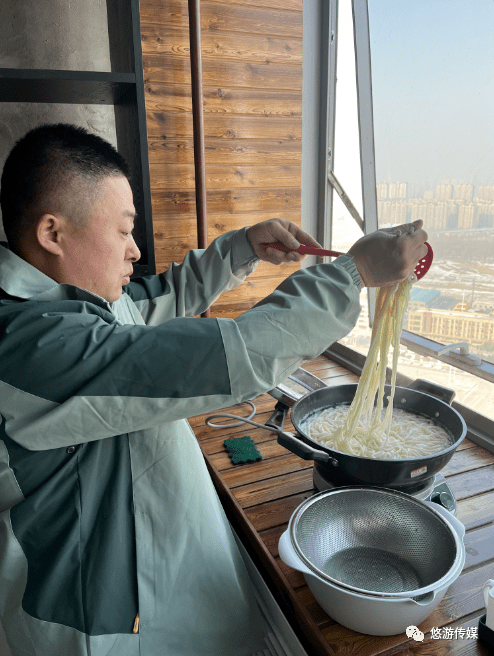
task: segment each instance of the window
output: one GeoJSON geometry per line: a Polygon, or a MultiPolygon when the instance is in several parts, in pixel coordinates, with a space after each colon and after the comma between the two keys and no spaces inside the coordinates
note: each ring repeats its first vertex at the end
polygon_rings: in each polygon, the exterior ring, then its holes
{"type": "MultiPolygon", "coordinates": [[[[459,402],[492,420],[494,416],[494,150],[491,140],[494,99],[494,44],[491,37],[494,24],[494,3],[490,0],[415,2],[404,0],[339,0],[330,3],[333,16],[336,70],[329,83],[328,94],[335,93],[334,128],[334,140],[328,139],[330,155],[328,166],[362,218],[364,231],[422,218],[434,251],[434,263],[428,274],[414,286],[402,341],[407,348],[400,352],[400,371],[414,378],[423,376],[440,384],[454,386],[459,402]]],[[[328,247],[344,251],[362,233],[357,220],[339,198],[334,184],[327,184],[332,202],[328,247]]],[[[360,320],[353,332],[341,342],[366,355],[371,332],[360,320]]]]}

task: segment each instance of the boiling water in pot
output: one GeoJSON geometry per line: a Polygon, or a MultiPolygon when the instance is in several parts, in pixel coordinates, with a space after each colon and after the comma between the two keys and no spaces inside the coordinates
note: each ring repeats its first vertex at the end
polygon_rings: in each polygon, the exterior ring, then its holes
{"type": "MultiPolygon", "coordinates": [[[[375,426],[370,425],[370,418],[360,417],[355,434],[349,440],[340,430],[344,425],[350,406],[345,404],[313,412],[303,423],[301,427],[310,438],[322,445],[333,450],[361,457],[384,459],[403,459],[420,457],[437,453],[449,447],[455,441],[448,431],[428,418],[399,409],[394,407],[389,431],[383,433],[379,423],[375,426]]],[[[385,409],[382,409],[381,419],[384,415],[385,409]]]]}

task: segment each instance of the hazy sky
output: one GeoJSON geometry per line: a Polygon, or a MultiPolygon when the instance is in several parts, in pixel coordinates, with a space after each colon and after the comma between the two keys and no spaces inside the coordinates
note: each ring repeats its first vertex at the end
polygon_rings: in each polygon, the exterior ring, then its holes
{"type": "Polygon", "coordinates": [[[449,181],[468,182],[478,185],[494,185],[494,0],[368,0],[370,25],[377,177],[377,181],[406,181],[413,185],[433,187],[437,184],[449,181]]]}

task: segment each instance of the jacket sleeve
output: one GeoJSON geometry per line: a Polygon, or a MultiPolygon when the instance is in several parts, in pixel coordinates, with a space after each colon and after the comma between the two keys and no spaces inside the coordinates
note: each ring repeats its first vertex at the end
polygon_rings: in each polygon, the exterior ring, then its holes
{"type": "Polygon", "coordinates": [[[0,410],[7,435],[27,449],[42,450],[77,444],[149,428],[227,406],[271,389],[304,360],[315,356],[351,330],[359,314],[359,276],[351,257],[343,256],[331,264],[318,265],[294,273],[260,303],[234,320],[180,318],[157,325],[122,325],[112,313],[102,307],[78,301],[56,301],[17,303],[0,320],[0,410]]]}
{"type": "Polygon", "coordinates": [[[206,250],[190,250],[181,264],[172,263],[168,270],[160,274],[137,279],[123,288],[137,307],[146,324],[154,326],[175,317],[191,317],[201,314],[223,293],[235,288],[257,267],[258,259],[247,240],[246,233],[247,227],[239,230],[226,233],[214,240],[206,250]]]}

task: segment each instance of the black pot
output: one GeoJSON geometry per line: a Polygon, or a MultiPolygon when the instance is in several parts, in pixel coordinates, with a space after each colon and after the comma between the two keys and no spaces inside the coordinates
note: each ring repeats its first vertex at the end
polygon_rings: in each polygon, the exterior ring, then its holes
{"type": "MultiPolygon", "coordinates": [[[[336,484],[386,486],[407,490],[422,486],[447,464],[466,435],[467,429],[463,418],[450,404],[454,395],[453,391],[418,379],[407,388],[396,387],[393,407],[429,418],[447,431],[451,439],[451,444],[445,449],[432,455],[406,459],[378,459],[361,457],[347,454],[325,447],[309,437],[304,430],[304,424],[316,412],[341,404],[351,404],[356,392],[357,384],[351,384],[320,389],[309,393],[296,402],[291,411],[291,420],[300,437],[284,432],[279,434],[278,442],[303,459],[314,460],[321,473],[336,484]],[[426,389],[428,393],[419,389],[426,389]],[[431,392],[437,395],[432,397],[431,392]]],[[[386,386],[384,406],[387,402],[386,397],[390,391],[390,386],[386,386]]]]}

